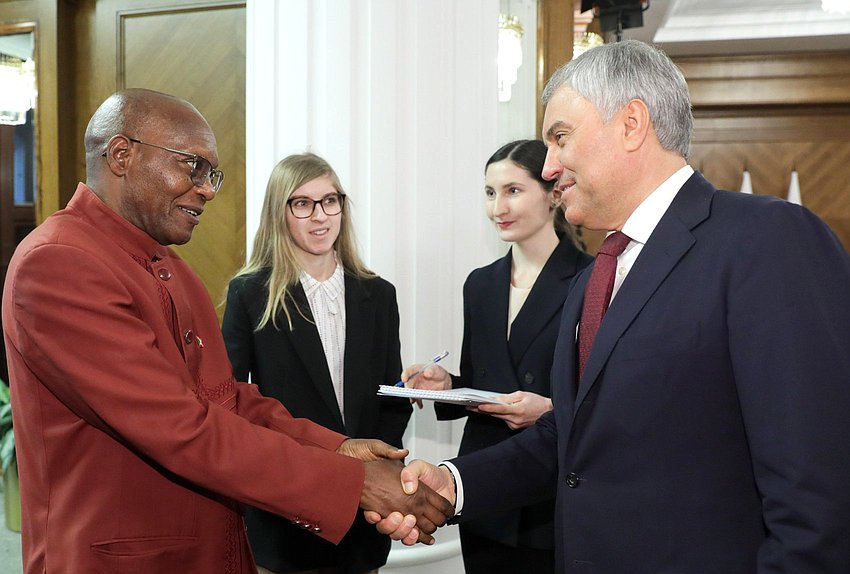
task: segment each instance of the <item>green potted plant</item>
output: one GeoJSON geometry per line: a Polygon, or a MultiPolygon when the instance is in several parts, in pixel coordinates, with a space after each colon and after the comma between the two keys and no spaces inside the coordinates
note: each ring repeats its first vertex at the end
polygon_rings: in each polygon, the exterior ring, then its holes
{"type": "Polygon", "coordinates": [[[21,528],[21,517],[19,487],[17,467],[15,453],[15,446],[10,399],[9,388],[4,381],[0,380],[0,471],[2,471],[5,515],[6,526],[11,530],[19,532],[21,528]]]}

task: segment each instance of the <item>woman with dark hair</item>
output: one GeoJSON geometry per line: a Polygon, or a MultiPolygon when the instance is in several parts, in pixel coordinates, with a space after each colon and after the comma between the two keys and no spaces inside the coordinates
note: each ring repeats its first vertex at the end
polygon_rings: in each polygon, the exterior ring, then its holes
{"type": "MultiPolygon", "coordinates": [[[[279,399],[293,416],[306,418],[350,437],[379,438],[399,448],[412,408],[405,400],[375,396],[376,385],[396,383],[401,369],[398,310],[394,286],[367,269],[357,253],[348,199],[333,168],[321,157],[308,153],[286,157],[275,166],[269,179],[260,222],[249,261],[230,282],[222,328],[228,354],[237,380],[248,380],[248,374],[264,395],[279,399]]],[[[358,515],[346,536],[337,547],[286,519],[255,508],[246,509],[247,533],[261,573],[370,574],[386,563],[391,541],[358,515]]]]}
{"type": "MultiPolygon", "coordinates": [[[[562,309],[572,277],[592,260],[579,246],[572,227],[566,220],[554,182],[541,178],[547,147],[539,140],[518,140],[501,147],[485,163],[485,212],[495,225],[500,238],[512,245],[506,256],[471,273],[464,284],[464,330],[459,375],[452,375],[437,364],[408,380],[422,365],[411,365],[401,374],[408,387],[440,390],[463,387],[501,392],[507,405],[482,405],[474,409],[435,402],[436,418],[444,420],[468,417],[459,451],[461,455],[495,444],[534,424],[541,415],[552,409],[550,373],[562,309]]],[[[529,572],[554,572],[553,499],[538,504],[459,525],[466,574],[483,574],[529,572]]]]}

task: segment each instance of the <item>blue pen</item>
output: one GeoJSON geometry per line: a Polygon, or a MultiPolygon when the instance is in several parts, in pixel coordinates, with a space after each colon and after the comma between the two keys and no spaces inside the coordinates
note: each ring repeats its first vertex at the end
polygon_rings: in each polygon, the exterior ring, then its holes
{"type": "MultiPolygon", "coordinates": [[[[444,351],[444,352],[435,357],[418,370],[410,375],[409,379],[413,378],[424,372],[427,368],[439,362],[446,357],[449,353],[448,351],[444,351]]],[[[405,387],[405,382],[400,380],[394,385],[397,387],[405,387]]]]}

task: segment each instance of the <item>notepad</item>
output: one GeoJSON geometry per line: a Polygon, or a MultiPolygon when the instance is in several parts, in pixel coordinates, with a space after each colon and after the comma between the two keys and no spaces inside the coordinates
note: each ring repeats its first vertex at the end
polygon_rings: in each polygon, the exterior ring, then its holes
{"type": "Polygon", "coordinates": [[[380,385],[377,394],[381,396],[390,396],[425,400],[471,406],[483,404],[509,404],[497,399],[505,393],[468,388],[459,388],[441,391],[380,385]]]}

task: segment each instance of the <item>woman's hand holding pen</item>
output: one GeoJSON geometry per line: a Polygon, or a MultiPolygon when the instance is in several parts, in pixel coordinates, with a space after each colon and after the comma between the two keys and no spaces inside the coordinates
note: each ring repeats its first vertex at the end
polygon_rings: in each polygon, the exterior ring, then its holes
{"type": "Polygon", "coordinates": [[[442,367],[438,365],[433,365],[429,366],[422,371],[411,378],[411,376],[421,370],[424,364],[414,364],[405,369],[402,373],[400,379],[405,382],[405,386],[409,388],[416,388],[430,390],[447,390],[452,388],[452,382],[450,374],[442,367]]]}
{"type": "Polygon", "coordinates": [[[503,419],[512,430],[522,429],[533,425],[539,417],[553,408],[551,399],[534,393],[523,391],[517,391],[501,396],[500,399],[509,404],[505,405],[495,404],[482,404],[475,407],[467,407],[470,410],[503,419]]]}
{"type": "MultiPolygon", "coordinates": [[[[400,378],[405,383],[405,387],[429,390],[448,390],[452,388],[452,380],[450,374],[442,367],[438,365],[432,365],[422,370],[423,364],[415,364],[406,368],[402,373],[400,378]]],[[[416,403],[419,408],[422,408],[422,401],[417,399],[412,399],[411,402],[416,403]]]]}

